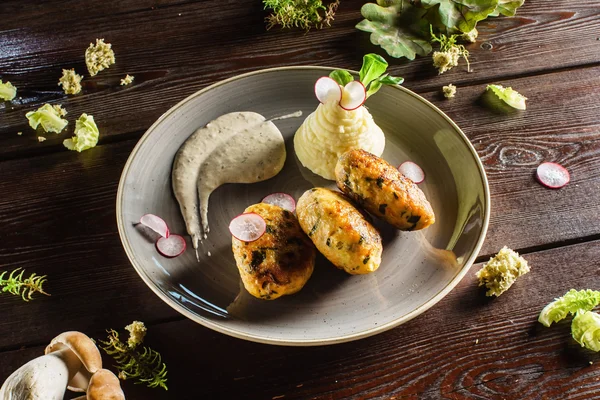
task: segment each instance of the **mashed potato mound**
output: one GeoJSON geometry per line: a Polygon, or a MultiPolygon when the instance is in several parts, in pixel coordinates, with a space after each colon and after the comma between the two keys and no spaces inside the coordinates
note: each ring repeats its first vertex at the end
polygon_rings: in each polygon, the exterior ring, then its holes
{"type": "Polygon", "coordinates": [[[383,153],[385,145],[385,137],[383,132],[375,123],[372,116],[364,106],[352,111],[348,111],[339,106],[338,101],[330,101],[324,104],[320,104],[316,110],[307,117],[296,133],[294,139],[295,152],[303,166],[326,179],[335,180],[334,170],[339,156],[352,148],[359,148],[379,156],[383,153]]]}

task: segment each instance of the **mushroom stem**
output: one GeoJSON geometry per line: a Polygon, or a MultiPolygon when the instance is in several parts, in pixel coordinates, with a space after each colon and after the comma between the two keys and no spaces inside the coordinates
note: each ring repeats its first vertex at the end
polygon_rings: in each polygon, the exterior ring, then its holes
{"type": "Polygon", "coordinates": [[[47,355],[52,355],[59,358],[63,361],[67,368],[68,372],[68,383],[73,378],[78,371],[82,369],[82,363],[78,356],[75,354],[69,348],[65,348],[58,351],[49,354],[47,355]]]}
{"type": "Polygon", "coordinates": [[[42,356],[32,360],[18,369],[12,374],[7,379],[0,390],[0,400],[62,400],[64,396],[68,382],[80,367],[81,363],[77,357],[73,355],[69,349],[65,349],[57,352],[42,356]]]}

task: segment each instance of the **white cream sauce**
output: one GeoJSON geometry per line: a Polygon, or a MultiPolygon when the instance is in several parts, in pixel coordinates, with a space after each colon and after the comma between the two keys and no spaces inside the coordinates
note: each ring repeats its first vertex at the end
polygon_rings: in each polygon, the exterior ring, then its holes
{"type": "MultiPolygon", "coordinates": [[[[271,120],[266,120],[262,115],[252,112],[233,112],[219,117],[198,130],[186,140],[176,155],[172,171],[172,186],[186,224],[187,232],[192,238],[193,247],[197,250],[199,241],[209,233],[208,214],[209,197],[214,190],[226,183],[253,183],[269,179],[276,175],[283,167],[286,157],[284,138],[279,130],[271,120]]],[[[277,118],[278,119],[300,116],[295,113],[277,118]]]]}

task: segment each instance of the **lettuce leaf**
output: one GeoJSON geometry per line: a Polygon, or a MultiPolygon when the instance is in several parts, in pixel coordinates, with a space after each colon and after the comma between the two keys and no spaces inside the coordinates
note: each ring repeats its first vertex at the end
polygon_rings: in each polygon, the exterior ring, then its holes
{"type": "Polygon", "coordinates": [[[30,126],[35,130],[41,124],[44,131],[49,132],[60,133],[65,128],[68,123],[66,119],[60,118],[66,115],[66,111],[59,105],[52,106],[46,103],[35,111],[31,111],[26,114],[30,126]]]}
{"type": "Polygon", "coordinates": [[[411,61],[418,55],[424,56],[430,53],[432,49],[426,33],[429,25],[423,17],[427,12],[427,10],[412,6],[408,0],[377,0],[378,4],[370,3],[364,4],[361,8],[361,14],[365,19],[355,25],[357,29],[371,33],[370,37],[371,43],[381,46],[390,56],[397,58],[405,57],[411,61]]]}
{"type": "Polygon", "coordinates": [[[526,100],[528,99],[510,87],[504,87],[500,85],[487,85],[487,90],[491,90],[498,98],[508,105],[516,109],[522,110],[526,110],[526,100]]]}
{"type": "Polygon", "coordinates": [[[554,301],[545,306],[538,317],[538,321],[548,328],[553,322],[557,322],[563,319],[569,314],[575,314],[578,312],[590,311],[600,303],[600,291],[595,291],[590,289],[578,291],[574,289],[571,289],[563,296],[554,300],[554,301]]]}
{"type": "Polygon", "coordinates": [[[476,26],[478,22],[486,19],[489,14],[493,13],[498,5],[498,0],[421,0],[421,4],[427,8],[431,8],[440,5],[437,9],[441,23],[451,31],[457,29],[464,33],[472,31],[476,26]]]}
{"type": "Polygon", "coordinates": [[[600,351],[600,315],[594,312],[588,311],[578,312],[577,313],[572,322],[571,328],[572,332],[572,336],[576,342],[578,342],[581,346],[596,352],[600,351]]]}
{"type": "Polygon", "coordinates": [[[0,79],[0,98],[6,101],[9,101],[14,99],[16,95],[17,90],[15,86],[13,86],[10,81],[9,83],[8,81],[4,83],[0,79]]]}
{"type": "Polygon", "coordinates": [[[339,70],[335,70],[330,73],[329,77],[336,81],[339,85],[344,86],[348,83],[354,80],[354,78],[351,73],[346,70],[341,70],[337,69],[339,70]]]}
{"type": "Polygon", "coordinates": [[[516,10],[524,4],[524,0],[499,0],[495,10],[488,16],[495,17],[501,15],[512,17],[516,14],[516,10]]]}
{"type": "Polygon", "coordinates": [[[359,78],[361,82],[366,87],[374,80],[381,76],[386,70],[388,66],[387,61],[382,57],[376,54],[368,54],[363,57],[363,63],[359,73],[359,78]]]}
{"type": "Polygon", "coordinates": [[[99,130],[94,120],[93,116],[83,113],[76,122],[76,126],[74,132],[75,136],[70,139],[63,140],[63,144],[67,149],[80,152],[96,146],[99,136],[99,130]]]}

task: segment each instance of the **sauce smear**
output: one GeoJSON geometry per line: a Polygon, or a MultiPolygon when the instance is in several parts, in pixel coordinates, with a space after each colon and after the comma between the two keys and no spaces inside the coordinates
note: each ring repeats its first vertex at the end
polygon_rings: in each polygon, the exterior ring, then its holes
{"type": "Polygon", "coordinates": [[[209,233],[208,214],[208,206],[210,194],[220,186],[227,183],[254,183],[272,178],[282,169],[286,158],[286,153],[284,139],[281,133],[271,120],[266,120],[262,115],[252,112],[233,112],[221,116],[199,129],[186,140],[176,155],[172,171],[172,183],[175,196],[179,203],[188,233],[192,238],[193,247],[197,250],[199,241],[209,233]]]}

